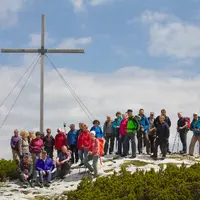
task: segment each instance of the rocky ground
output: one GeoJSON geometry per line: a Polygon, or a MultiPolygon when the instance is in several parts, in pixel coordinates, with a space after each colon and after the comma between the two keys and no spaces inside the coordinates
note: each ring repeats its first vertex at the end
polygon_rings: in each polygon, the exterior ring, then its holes
{"type": "MultiPolygon", "coordinates": [[[[72,170],[72,173],[67,176],[64,180],[60,181],[54,181],[49,188],[40,188],[38,187],[25,189],[21,187],[18,181],[12,182],[0,183],[0,200],[18,200],[37,199],[38,196],[55,196],[67,191],[76,189],[78,185],[82,178],[87,175],[84,168],[79,169],[77,166],[74,166],[75,169],[72,170]]],[[[121,158],[117,156],[107,156],[104,158],[102,158],[102,165],[100,165],[100,172],[101,176],[105,176],[111,174],[115,171],[118,172],[121,168],[122,165],[127,168],[128,171],[134,172],[138,169],[149,170],[153,167],[156,171],[160,169],[161,166],[165,168],[167,164],[175,164],[179,166],[184,163],[188,166],[200,161],[200,157],[193,157],[185,155],[186,156],[178,155],[170,155],[164,160],[159,160],[153,161],[149,156],[145,155],[138,155],[136,159],[121,158]]]]}

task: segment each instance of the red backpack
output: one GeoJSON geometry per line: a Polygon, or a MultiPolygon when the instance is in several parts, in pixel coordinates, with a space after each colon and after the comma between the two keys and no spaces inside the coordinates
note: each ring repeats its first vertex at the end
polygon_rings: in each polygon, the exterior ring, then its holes
{"type": "Polygon", "coordinates": [[[104,154],[104,144],[105,142],[103,138],[98,138],[99,144],[99,152],[100,156],[103,156],[104,154]]]}
{"type": "Polygon", "coordinates": [[[190,118],[189,117],[185,117],[187,128],[188,129],[190,129],[191,121],[190,123],[190,118]]]}

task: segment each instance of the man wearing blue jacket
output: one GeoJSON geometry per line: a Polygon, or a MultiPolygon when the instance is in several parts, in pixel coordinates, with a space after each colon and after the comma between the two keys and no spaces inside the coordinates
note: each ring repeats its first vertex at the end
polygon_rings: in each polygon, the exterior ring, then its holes
{"type": "Polygon", "coordinates": [[[146,145],[146,153],[150,155],[151,152],[150,147],[150,142],[148,136],[148,132],[147,134],[149,127],[149,123],[148,119],[144,114],[144,109],[140,109],[139,111],[140,123],[140,129],[137,133],[138,147],[138,151],[140,155],[142,153],[143,145],[143,140],[144,142],[144,148],[146,145]]]}
{"type": "MultiPolygon", "coordinates": [[[[199,142],[200,145],[200,142],[200,118],[197,113],[194,113],[193,116],[193,120],[190,126],[190,130],[193,131],[193,134],[189,148],[189,155],[193,156],[194,152],[194,148],[197,141],[199,142]]],[[[200,146],[199,144],[199,156],[200,154],[200,146]]]]}
{"type": "Polygon", "coordinates": [[[76,163],[75,162],[77,163],[79,159],[78,153],[77,142],[78,138],[77,137],[77,130],[75,129],[75,125],[73,124],[70,125],[70,130],[67,135],[67,143],[69,147],[69,150],[72,152],[71,157],[72,164],[76,163]]]}
{"type": "Polygon", "coordinates": [[[42,158],[38,158],[36,162],[36,170],[39,175],[39,181],[38,183],[40,187],[43,187],[44,182],[44,178],[45,178],[47,182],[46,186],[49,187],[50,185],[51,180],[52,178],[52,174],[55,167],[52,159],[48,157],[47,158],[47,153],[48,152],[44,151],[42,153],[42,158]]]}
{"type": "MultiPolygon", "coordinates": [[[[121,122],[123,118],[122,119],[121,112],[118,111],[116,114],[116,117],[112,125],[112,126],[114,130],[114,134],[116,138],[116,146],[118,146],[119,138],[120,136],[119,131],[121,122]]],[[[119,151],[117,151],[117,153],[115,154],[119,154],[119,151]]],[[[116,148],[118,149],[118,147],[116,148]]]]}

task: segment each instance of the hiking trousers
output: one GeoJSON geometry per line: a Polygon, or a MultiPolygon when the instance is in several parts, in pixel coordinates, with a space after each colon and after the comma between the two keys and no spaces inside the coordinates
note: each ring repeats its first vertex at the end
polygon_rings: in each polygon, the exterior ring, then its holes
{"type": "Polygon", "coordinates": [[[53,150],[54,152],[53,147],[45,147],[45,151],[46,151],[48,156],[51,158],[53,158],[53,150]]]}
{"type": "Polygon", "coordinates": [[[13,160],[19,162],[20,160],[20,156],[19,151],[15,150],[12,150],[12,152],[13,160]]]}
{"type": "Polygon", "coordinates": [[[74,145],[70,145],[69,148],[72,153],[71,156],[72,163],[73,165],[75,161],[77,163],[79,159],[78,149],[76,144],[72,144],[74,145]]]}
{"type": "Polygon", "coordinates": [[[150,152],[150,143],[149,139],[148,134],[143,131],[138,131],[137,134],[138,146],[138,150],[139,154],[143,152],[143,143],[145,148],[146,145],[146,153],[149,154],[150,152]]]}
{"type": "Polygon", "coordinates": [[[156,136],[154,135],[148,135],[150,144],[151,153],[154,153],[155,145],[155,140],[156,136]]]}
{"type": "Polygon", "coordinates": [[[124,138],[123,147],[123,155],[126,155],[124,156],[128,155],[129,147],[129,141],[131,140],[132,156],[136,156],[136,144],[135,140],[136,136],[135,137],[136,133],[137,132],[133,132],[131,133],[126,133],[124,138]]]}
{"type": "Polygon", "coordinates": [[[84,161],[85,168],[86,167],[91,171],[89,172],[94,172],[94,174],[95,178],[98,174],[98,162],[99,156],[95,156],[90,154],[88,155],[87,156],[84,161]],[[93,160],[91,161],[93,161],[92,166],[89,164],[89,161],[93,160]]]}
{"type": "Polygon", "coordinates": [[[157,157],[158,151],[158,146],[160,146],[161,152],[163,157],[166,157],[167,151],[167,142],[168,140],[164,138],[162,139],[163,138],[159,139],[161,138],[156,138],[155,142],[154,157],[157,157]]]}
{"type": "Polygon", "coordinates": [[[70,172],[71,167],[71,163],[68,161],[65,162],[65,163],[60,166],[58,166],[57,171],[57,176],[61,178],[62,178],[70,172]]]}
{"type": "Polygon", "coordinates": [[[179,134],[180,138],[183,148],[183,150],[182,151],[186,153],[187,151],[187,131],[188,133],[187,129],[181,129],[183,130],[179,130],[179,134]]]}
{"type": "Polygon", "coordinates": [[[192,155],[194,154],[194,148],[197,141],[199,142],[199,156],[200,154],[200,135],[193,135],[191,139],[191,140],[189,148],[189,154],[192,155]]]}
{"type": "Polygon", "coordinates": [[[52,172],[49,170],[48,169],[46,173],[43,172],[45,171],[37,171],[37,172],[39,176],[40,182],[43,183],[44,181],[44,179],[45,177],[48,182],[51,182],[52,176],[52,172]]]}
{"type": "Polygon", "coordinates": [[[112,153],[114,148],[114,143],[115,137],[114,133],[106,133],[105,135],[105,139],[104,152],[105,156],[108,152],[108,146],[109,148],[109,153],[112,153]]]}

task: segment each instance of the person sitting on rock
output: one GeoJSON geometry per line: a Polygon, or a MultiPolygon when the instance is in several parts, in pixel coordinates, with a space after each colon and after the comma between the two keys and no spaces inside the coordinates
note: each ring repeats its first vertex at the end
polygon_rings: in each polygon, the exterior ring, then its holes
{"type": "Polygon", "coordinates": [[[91,171],[89,172],[94,172],[94,177],[97,177],[98,175],[98,162],[100,155],[100,145],[99,140],[95,138],[95,133],[96,135],[95,131],[91,131],[90,134],[90,145],[88,149],[88,154],[84,161],[84,165],[91,171]],[[90,161],[92,160],[93,162],[93,167],[89,164],[89,160],[90,161]]]}
{"type": "Polygon", "coordinates": [[[38,182],[40,187],[43,187],[44,181],[45,178],[46,180],[46,186],[49,187],[52,179],[52,174],[55,170],[54,169],[55,167],[53,161],[50,157],[47,156],[47,152],[45,151],[43,151],[42,154],[42,158],[38,158],[36,162],[36,170],[38,175],[39,173],[39,182],[38,182]]]}
{"type": "Polygon", "coordinates": [[[66,146],[63,146],[60,153],[59,154],[56,161],[57,169],[57,176],[62,179],[64,179],[65,176],[69,173],[70,173],[71,165],[71,161],[70,163],[71,157],[71,151],[68,150],[66,146]]]}
{"type": "Polygon", "coordinates": [[[18,167],[20,181],[22,182],[22,186],[25,188],[30,187],[28,186],[32,186],[31,183],[31,181],[33,169],[32,165],[29,159],[29,157],[26,153],[26,155],[24,155],[22,160],[21,161],[19,165],[19,169],[18,167]]]}

